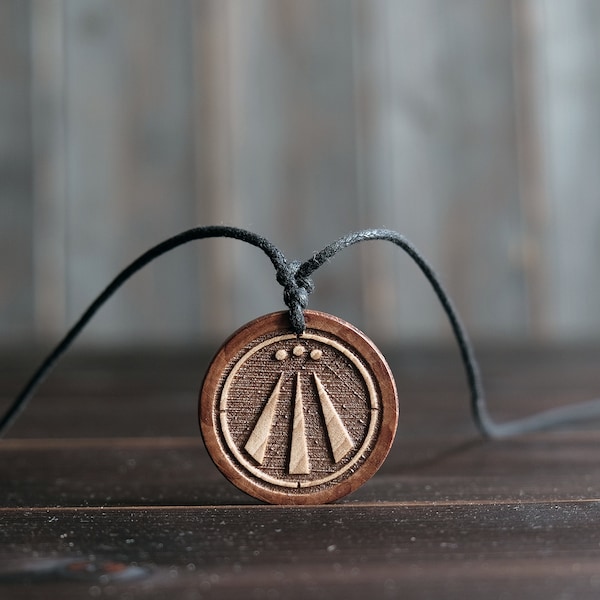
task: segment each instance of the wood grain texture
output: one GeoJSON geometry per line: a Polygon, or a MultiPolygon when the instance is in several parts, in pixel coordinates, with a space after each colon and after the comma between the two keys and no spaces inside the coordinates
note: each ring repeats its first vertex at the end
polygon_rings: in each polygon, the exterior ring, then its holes
{"type": "MultiPolygon", "coordinates": [[[[111,3],[86,0],[82,2],[65,4],[65,57],[68,76],[64,91],[64,102],[67,107],[67,225],[69,236],[66,250],[68,279],[77,283],[68,287],[67,306],[68,321],[73,320],[117,271],[154,243],[168,235],[196,224],[196,204],[192,192],[191,82],[190,76],[189,14],[186,3],[111,3]]],[[[199,305],[197,253],[187,249],[163,259],[161,268],[151,267],[134,279],[120,295],[119,300],[107,306],[92,328],[92,336],[126,339],[132,336],[142,337],[191,339],[198,330],[199,305]]]]}
{"type": "MultiPolygon", "coordinates": [[[[9,437],[0,443],[0,597],[19,599],[102,597],[159,598],[319,597],[360,599],[366,596],[423,598],[524,597],[535,600],[598,597],[600,467],[595,455],[600,436],[596,422],[574,430],[542,433],[489,443],[477,437],[466,415],[464,383],[452,352],[414,348],[387,353],[402,393],[403,411],[397,438],[382,469],[360,489],[336,503],[319,507],[263,506],[228,483],[214,467],[194,428],[194,390],[207,363],[205,350],[154,353],[145,348],[137,352],[71,357],[53,377],[9,437]]],[[[595,395],[598,388],[598,348],[534,351],[514,348],[481,355],[495,412],[510,416],[595,395]]],[[[0,360],[0,403],[12,394],[30,368],[31,356],[13,354],[0,360]]]]}
{"type": "MultiPolygon", "coordinates": [[[[425,251],[442,274],[472,330],[494,336],[523,332],[527,325],[528,301],[522,267],[516,260],[522,235],[517,176],[512,55],[510,3],[466,0],[411,2],[377,2],[357,10],[357,93],[363,101],[364,111],[359,115],[360,131],[361,184],[363,219],[399,229],[425,251]]],[[[363,275],[367,283],[362,292],[367,303],[369,324],[385,335],[428,337],[440,335],[444,329],[443,318],[416,270],[410,269],[382,244],[367,249],[363,275]]]]}
{"type": "Polygon", "coordinates": [[[32,173],[33,195],[30,201],[33,213],[32,226],[35,234],[32,242],[34,278],[32,297],[35,304],[35,331],[59,336],[67,327],[67,289],[68,285],[66,248],[68,239],[67,214],[67,114],[65,98],[67,75],[64,38],[65,34],[64,5],[60,0],[36,0],[31,3],[31,118],[33,149],[32,173]]]}
{"type": "MultiPolygon", "coordinates": [[[[573,339],[600,335],[600,285],[596,273],[598,206],[597,191],[599,77],[596,69],[600,12],[592,0],[556,6],[536,1],[342,0],[248,0],[244,2],[212,0],[139,1],[7,1],[2,8],[0,75],[0,159],[1,179],[0,332],[5,340],[38,335],[55,339],[120,268],[157,241],[195,224],[226,223],[252,229],[270,238],[292,258],[302,259],[350,230],[382,225],[405,233],[435,264],[475,337],[573,339]]],[[[184,249],[136,277],[100,315],[87,336],[87,341],[191,341],[202,335],[220,339],[241,323],[284,306],[269,263],[235,242],[202,242],[196,250],[184,249]]],[[[418,273],[386,245],[372,244],[346,252],[316,275],[312,306],[341,316],[380,337],[443,340],[449,331],[437,303],[418,273]]]]}
{"type": "Polygon", "coordinates": [[[545,151],[543,156],[548,188],[546,209],[549,226],[543,239],[543,252],[548,257],[546,293],[550,296],[548,302],[552,316],[551,333],[557,335],[568,330],[578,330],[581,337],[587,337],[600,324],[600,316],[596,308],[600,300],[600,282],[593,267],[588,267],[588,262],[598,256],[600,212],[598,197],[600,175],[596,167],[600,153],[600,117],[597,111],[589,109],[600,101],[600,76],[597,66],[597,58],[600,52],[600,40],[588,26],[590,22],[600,19],[600,8],[594,1],[584,0],[568,8],[557,5],[543,9],[539,6],[535,15],[541,36],[537,47],[536,60],[545,77],[535,79],[540,97],[540,118],[544,126],[545,151]],[[569,195],[570,201],[563,201],[569,195]]]}
{"type": "Polygon", "coordinates": [[[31,124],[29,110],[29,100],[31,91],[30,31],[29,22],[30,14],[29,3],[9,0],[0,6],[0,337],[7,342],[31,337],[34,329],[33,256],[32,164],[31,124]]]}
{"type": "Polygon", "coordinates": [[[40,598],[42,593],[54,593],[69,598],[111,590],[137,598],[160,598],[168,594],[198,596],[199,590],[218,598],[232,598],[249,593],[278,595],[292,598],[313,597],[362,598],[367,594],[389,597],[429,598],[433,596],[460,598],[470,594],[489,596],[505,593],[516,597],[559,598],[561,593],[580,598],[593,598],[596,593],[598,504],[590,501],[548,505],[540,504],[510,504],[491,507],[347,506],[312,508],[245,508],[246,517],[241,527],[239,509],[229,507],[152,509],[94,510],[9,513],[15,529],[8,541],[6,528],[0,533],[12,560],[12,575],[0,586],[13,598],[40,598]],[[33,575],[15,576],[15,569],[24,564],[35,567],[36,560],[29,559],[30,543],[27,532],[35,532],[38,551],[55,547],[59,556],[78,559],[99,556],[96,560],[118,556],[123,563],[147,566],[150,573],[140,581],[104,583],[94,572],[81,582],[58,576],[38,583],[33,575]]]}

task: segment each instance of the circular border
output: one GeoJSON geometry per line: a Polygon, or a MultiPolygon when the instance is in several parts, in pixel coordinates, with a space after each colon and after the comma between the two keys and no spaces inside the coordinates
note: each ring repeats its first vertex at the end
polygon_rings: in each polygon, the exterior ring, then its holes
{"type": "MultiPolygon", "coordinates": [[[[304,482],[300,481],[291,482],[276,479],[257,468],[243,456],[239,449],[234,445],[229,444],[228,427],[223,400],[230,385],[236,367],[251,357],[254,353],[279,341],[299,338],[294,334],[288,334],[270,338],[253,347],[234,364],[221,390],[220,397],[220,422],[226,444],[240,464],[257,478],[276,486],[290,489],[315,487],[336,479],[341,476],[358,462],[372,441],[377,419],[373,417],[373,410],[380,410],[377,393],[373,379],[361,361],[351,353],[347,357],[354,365],[360,373],[369,391],[371,409],[370,413],[371,417],[368,430],[365,439],[353,458],[341,469],[323,478],[304,482]]],[[[312,334],[303,334],[300,339],[312,339],[328,345],[343,353],[346,348],[342,345],[329,338],[312,334]]]]}
{"type": "MultiPolygon", "coordinates": [[[[252,477],[263,480],[264,473],[259,477],[251,472],[244,464],[237,464],[238,457],[231,458],[232,448],[225,447],[220,420],[214,406],[219,403],[221,395],[231,371],[243,356],[235,360],[239,353],[254,340],[266,334],[290,330],[288,312],[279,312],[265,315],[241,327],[223,344],[209,365],[199,396],[199,418],[201,431],[207,450],[213,461],[230,482],[243,491],[256,498],[275,504],[320,504],[334,501],[352,492],[373,476],[387,456],[395,435],[398,419],[398,403],[395,383],[390,369],[382,354],[364,334],[352,325],[334,316],[317,311],[308,310],[304,312],[307,330],[306,337],[315,335],[310,330],[330,335],[346,344],[370,370],[379,400],[381,423],[378,435],[368,441],[373,444],[370,452],[356,470],[338,483],[331,483],[348,471],[338,472],[328,481],[304,486],[302,490],[308,490],[315,485],[330,484],[327,488],[300,494],[289,493],[286,488],[278,490],[262,485],[252,477]]],[[[360,459],[364,450],[362,446],[355,455],[360,459]]],[[[329,344],[339,342],[326,338],[329,344]]],[[[299,337],[290,332],[290,338],[299,337]]]]}

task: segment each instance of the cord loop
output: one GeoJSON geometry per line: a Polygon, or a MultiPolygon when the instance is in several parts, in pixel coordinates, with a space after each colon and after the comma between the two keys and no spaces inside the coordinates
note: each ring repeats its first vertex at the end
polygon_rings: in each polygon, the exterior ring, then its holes
{"type": "Polygon", "coordinates": [[[305,322],[303,310],[307,308],[309,295],[314,289],[314,285],[310,277],[300,274],[301,261],[294,260],[279,267],[277,271],[276,276],[278,283],[283,286],[283,298],[286,305],[289,309],[290,317],[290,323],[294,331],[297,335],[301,335],[305,329],[305,322]]]}

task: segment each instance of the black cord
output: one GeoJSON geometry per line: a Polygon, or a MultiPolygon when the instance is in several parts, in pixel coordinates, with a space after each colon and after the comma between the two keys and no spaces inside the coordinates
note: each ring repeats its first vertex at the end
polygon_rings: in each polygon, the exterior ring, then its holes
{"type": "Polygon", "coordinates": [[[57,362],[101,307],[128,279],[155,259],[164,254],[178,247],[195,240],[218,237],[234,238],[251,244],[263,250],[270,259],[277,272],[285,271],[287,264],[285,257],[273,244],[264,238],[246,230],[225,226],[207,226],[190,229],[172,237],[158,244],[147,251],[135,260],[118,274],[107,287],[103,290],[45,359],[34,373],[0,420],[0,438],[4,436],[6,432],[24,409],[35,391],[44,380],[57,362]]]}
{"type": "Polygon", "coordinates": [[[470,394],[471,412],[476,425],[483,435],[490,438],[500,438],[545,429],[564,424],[578,422],[600,417],[600,399],[594,399],[589,401],[545,411],[527,417],[496,424],[488,410],[479,367],[470,339],[450,298],[435,271],[420,253],[405,237],[394,231],[382,229],[369,229],[349,234],[339,239],[322,250],[300,266],[298,272],[299,277],[306,278],[341,250],[360,242],[368,240],[382,240],[391,242],[405,251],[416,263],[433,288],[447,316],[459,348],[467,379],[470,394]]]}
{"type": "Polygon", "coordinates": [[[76,338],[105,302],[133,275],[158,257],[182,245],[195,240],[218,237],[231,238],[246,242],[262,250],[270,259],[276,271],[276,279],[284,288],[284,301],[289,309],[291,329],[299,335],[305,330],[303,310],[308,306],[308,297],[314,288],[310,275],[341,250],[363,241],[374,240],[389,241],[402,249],[414,260],[433,288],[448,318],[459,348],[469,387],[473,419],[483,436],[494,438],[500,438],[600,416],[600,399],[543,412],[524,418],[496,424],[491,417],[487,408],[479,367],[468,335],[449,296],[432,267],[409,241],[397,232],[383,229],[369,229],[349,234],[327,246],[303,263],[296,261],[288,263],[282,252],[264,237],[242,229],[226,226],[208,226],[194,228],[163,241],[143,254],[118,274],[93,302],[41,364],[18,395],[0,420],[0,437],[2,437],[24,409],[35,391],[76,338]]]}

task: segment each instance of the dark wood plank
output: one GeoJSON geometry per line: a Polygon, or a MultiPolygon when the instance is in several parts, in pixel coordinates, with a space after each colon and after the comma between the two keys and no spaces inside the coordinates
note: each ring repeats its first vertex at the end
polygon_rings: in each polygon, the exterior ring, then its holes
{"type": "MultiPolygon", "coordinates": [[[[195,436],[198,432],[196,409],[198,394],[209,360],[221,342],[217,342],[202,348],[143,348],[97,351],[74,349],[48,378],[21,419],[10,432],[10,437],[66,437],[195,436]]],[[[512,347],[491,350],[484,347],[479,352],[489,401],[495,415],[500,419],[529,414],[535,411],[595,397],[600,394],[600,377],[597,366],[600,361],[600,348],[581,346],[569,348],[527,349],[512,347]]],[[[453,348],[382,348],[396,379],[400,405],[399,438],[434,438],[438,436],[466,436],[475,434],[469,413],[467,388],[457,353],[453,348]]],[[[17,392],[43,357],[44,350],[3,351],[0,361],[0,411],[17,392]]]]}
{"type": "MultiPolygon", "coordinates": [[[[246,496],[234,493],[235,489],[224,481],[207,457],[198,438],[174,440],[112,440],[109,445],[104,441],[73,440],[69,442],[5,442],[2,446],[2,506],[114,505],[131,504],[207,504],[251,502],[246,496]]],[[[419,479],[414,473],[399,479],[400,485],[382,476],[369,484],[371,488],[380,480],[382,484],[370,494],[370,499],[377,499],[382,491],[387,490],[386,496],[405,497],[435,498],[441,494],[439,484],[431,485],[432,476],[419,479]]],[[[445,487],[450,486],[451,474],[445,474],[445,487]]],[[[357,496],[363,499],[367,488],[357,496]]],[[[459,474],[458,488],[462,479],[459,474]]]]}
{"type": "MultiPolygon", "coordinates": [[[[212,464],[198,436],[193,438],[150,438],[97,440],[6,440],[0,446],[0,505],[7,507],[162,505],[190,505],[253,504],[257,503],[228,483],[212,464]]],[[[386,462],[376,476],[341,503],[367,502],[418,503],[553,501],[592,499],[600,497],[600,470],[594,452],[600,438],[595,432],[537,434],[520,439],[488,442],[475,439],[397,440],[386,462]]]]}
{"type": "MultiPolygon", "coordinates": [[[[463,377],[453,350],[403,349],[387,353],[401,391],[400,428],[388,458],[376,476],[350,496],[334,504],[316,507],[267,507],[237,490],[214,468],[198,433],[195,395],[209,355],[203,350],[162,353],[142,351],[89,355],[75,352],[53,375],[8,438],[0,442],[0,597],[20,599],[58,597],[201,598],[278,597],[295,598],[434,597],[597,598],[598,591],[600,467],[595,456],[600,437],[598,424],[495,441],[483,441],[469,421],[463,377]]],[[[569,351],[497,350],[481,354],[496,412],[508,417],[595,395],[599,350],[582,348],[569,351]]],[[[31,356],[15,353],[0,362],[0,395],[5,402],[26,376],[31,356]]]]}
{"type": "Polygon", "coordinates": [[[172,593],[180,597],[319,597],[362,598],[368,593],[377,597],[446,598],[473,597],[594,598],[600,581],[597,574],[600,503],[592,502],[432,506],[327,506],[312,508],[257,507],[247,508],[145,508],[20,511],[1,511],[2,518],[12,524],[0,531],[2,567],[0,584],[9,598],[33,598],[48,594],[65,598],[122,594],[131,597],[160,598],[172,593]],[[65,568],[36,577],[36,568],[47,567],[47,559],[86,561],[95,569],[105,562],[130,566],[139,580],[119,581],[118,573],[70,572],[65,568]]]}

